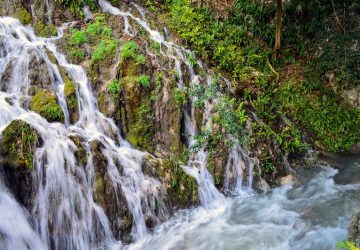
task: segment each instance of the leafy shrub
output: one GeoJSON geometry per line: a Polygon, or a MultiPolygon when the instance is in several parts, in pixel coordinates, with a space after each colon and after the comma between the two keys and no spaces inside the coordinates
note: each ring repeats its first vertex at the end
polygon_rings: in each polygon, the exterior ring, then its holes
{"type": "Polygon", "coordinates": [[[54,1],[63,4],[64,6],[69,7],[71,11],[80,15],[83,15],[82,10],[82,9],[85,5],[89,6],[93,11],[97,5],[97,1],[95,0],[56,0],[54,1]]]}
{"type": "Polygon", "coordinates": [[[108,92],[112,95],[119,95],[121,93],[122,89],[122,85],[119,80],[115,79],[111,80],[108,84],[107,89],[108,87],[108,92]]]}
{"type": "Polygon", "coordinates": [[[144,64],[146,60],[145,56],[141,55],[137,55],[139,56],[136,56],[135,60],[136,64],[144,64]]]}
{"type": "Polygon", "coordinates": [[[137,82],[139,83],[144,87],[149,87],[150,85],[150,77],[146,75],[139,75],[141,76],[137,77],[137,82]]]}
{"type": "Polygon", "coordinates": [[[68,54],[70,60],[76,63],[79,63],[84,60],[85,56],[85,52],[82,50],[75,48],[74,48],[69,52],[69,56],[68,54]]]}
{"type": "Polygon", "coordinates": [[[337,245],[337,248],[340,250],[359,250],[360,248],[355,245],[355,242],[345,240],[341,242],[340,241],[337,245]]]}
{"type": "Polygon", "coordinates": [[[186,104],[187,100],[187,90],[185,89],[186,90],[181,90],[177,88],[174,91],[174,99],[176,103],[176,104],[181,106],[185,104],[186,104]]]}
{"type": "Polygon", "coordinates": [[[121,55],[124,59],[133,58],[135,59],[137,55],[138,49],[138,48],[137,44],[133,41],[128,41],[128,42],[124,44],[121,50],[121,55]]]}
{"type": "Polygon", "coordinates": [[[92,53],[91,58],[93,63],[97,63],[104,60],[106,57],[110,57],[111,56],[115,53],[117,45],[117,41],[113,39],[108,39],[101,41],[99,45],[96,47],[92,53]]]}
{"type": "Polygon", "coordinates": [[[88,39],[86,35],[85,32],[76,29],[72,29],[74,30],[71,30],[70,43],[72,45],[80,45],[85,43],[89,40],[88,39]]]}

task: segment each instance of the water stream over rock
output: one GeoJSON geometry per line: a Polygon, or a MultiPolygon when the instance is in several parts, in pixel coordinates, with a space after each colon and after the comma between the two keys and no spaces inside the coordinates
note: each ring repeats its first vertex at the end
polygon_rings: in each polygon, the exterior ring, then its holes
{"type": "MultiPolygon", "coordinates": [[[[0,248],[9,249],[218,249],[333,249],[336,242],[345,238],[348,219],[360,203],[358,192],[360,185],[356,183],[339,185],[332,180],[337,171],[326,167],[315,173],[315,178],[308,179],[299,187],[284,186],[267,193],[257,194],[252,190],[254,169],[258,164],[237,141],[228,156],[223,191],[236,198],[228,198],[216,188],[213,178],[207,168],[208,153],[203,149],[192,155],[183,170],[195,179],[199,188],[200,207],[177,212],[171,219],[160,180],[143,172],[144,157],[154,158],[148,153],[135,149],[121,136],[121,132],[113,120],[100,112],[90,82],[83,67],[69,63],[64,54],[60,53],[55,43],[62,37],[66,25],[58,29],[58,36],[50,38],[37,37],[31,28],[23,26],[16,19],[0,16],[0,131],[4,135],[9,124],[17,123],[21,128],[28,126],[38,137],[32,160],[33,169],[28,169],[25,176],[31,192],[20,195],[26,201],[21,204],[17,193],[8,184],[10,174],[6,170],[0,180],[0,248]],[[63,122],[50,122],[30,109],[33,92],[38,90],[32,80],[32,66],[43,72],[42,78],[37,79],[36,85],[50,83],[46,88],[55,94],[63,114],[63,122]],[[79,118],[76,123],[71,120],[65,93],[64,70],[76,87],[76,95],[78,102],[79,118]],[[100,185],[111,204],[96,192],[100,185]],[[83,154],[84,162],[79,161],[79,151],[83,154]],[[149,228],[154,228],[156,232],[149,234],[149,228]],[[331,215],[323,212],[331,208],[331,215]]],[[[145,17],[145,10],[136,4],[132,5],[142,18],[127,11],[123,11],[103,0],[99,0],[99,4],[104,12],[124,17],[124,27],[118,27],[126,34],[133,35],[135,28],[131,23],[135,23],[146,31],[151,39],[160,44],[162,55],[172,60],[177,77],[178,89],[184,88],[184,79],[181,64],[186,65],[192,84],[212,84],[212,73],[199,61],[195,61],[206,75],[199,76],[190,60],[196,60],[192,52],[170,41],[157,30],[152,29],[145,17]]],[[[195,98],[190,98],[183,113],[186,137],[190,148],[195,142],[193,137],[198,133],[193,102],[195,98]]],[[[217,100],[205,104],[202,125],[211,128],[212,111],[217,100]]],[[[92,15],[86,8],[86,19],[92,15]]]]}

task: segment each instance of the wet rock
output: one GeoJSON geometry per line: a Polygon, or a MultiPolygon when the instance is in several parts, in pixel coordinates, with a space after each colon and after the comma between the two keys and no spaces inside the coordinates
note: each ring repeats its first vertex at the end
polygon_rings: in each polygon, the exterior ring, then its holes
{"type": "Polygon", "coordinates": [[[66,99],[68,109],[70,116],[71,123],[75,123],[79,120],[79,116],[78,103],[76,92],[76,87],[75,85],[66,74],[66,76],[63,76],[63,80],[65,81],[64,91],[66,99]]]}
{"type": "Polygon", "coordinates": [[[107,170],[107,161],[106,157],[101,153],[104,148],[100,141],[92,141],[90,145],[93,163],[95,174],[95,186],[94,197],[95,201],[103,208],[109,220],[113,234],[118,240],[121,239],[125,243],[131,242],[131,238],[130,234],[132,229],[133,219],[132,215],[129,210],[125,196],[121,188],[120,184],[112,182],[111,178],[107,170]]]}
{"type": "Polygon", "coordinates": [[[280,178],[280,184],[283,185],[294,185],[296,182],[296,178],[292,175],[290,174],[286,176],[280,178]]]}
{"type": "Polygon", "coordinates": [[[88,156],[85,148],[84,143],[81,137],[73,135],[74,136],[70,136],[70,138],[75,144],[77,148],[75,155],[77,162],[80,166],[85,167],[87,163],[88,156]]]}
{"type": "Polygon", "coordinates": [[[36,86],[40,88],[47,89],[48,89],[52,82],[52,81],[48,67],[44,58],[40,56],[38,52],[36,50],[32,50],[30,53],[29,58],[29,84],[32,86],[36,86]]]}
{"type": "Polygon", "coordinates": [[[63,122],[64,120],[64,116],[63,112],[61,108],[58,104],[57,102],[57,98],[54,92],[53,91],[43,90],[37,90],[35,95],[32,98],[30,104],[30,109],[38,113],[50,122],[63,122]]]}
{"type": "Polygon", "coordinates": [[[181,166],[181,162],[173,158],[169,158],[161,159],[155,158],[150,155],[146,155],[143,159],[143,163],[142,168],[145,174],[157,179],[161,181],[163,191],[166,198],[164,200],[165,204],[164,205],[169,208],[172,213],[173,213],[179,209],[187,208],[193,206],[199,205],[198,190],[198,186],[194,178],[186,174],[181,166]]]}
{"type": "Polygon", "coordinates": [[[0,141],[0,170],[8,187],[9,187],[14,195],[25,207],[30,208],[33,201],[35,191],[33,188],[32,176],[33,162],[33,158],[36,148],[41,147],[42,141],[35,129],[25,122],[20,120],[14,120],[6,127],[1,136],[0,141]]]}
{"type": "Polygon", "coordinates": [[[8,89],[12,75],[13,69],[13,63],[11,60],[6,66],[4,71],[1,76],[0,81],[0,87],[1,91],[5,91],[8,89]]]}
{"type": "Polygon", "coordinates": [[[352,216],[351,221],[349,227],[349,238],[348,236],[349,241],[355,242],[356,246],[360,246],[360,212],[352,216]]]}

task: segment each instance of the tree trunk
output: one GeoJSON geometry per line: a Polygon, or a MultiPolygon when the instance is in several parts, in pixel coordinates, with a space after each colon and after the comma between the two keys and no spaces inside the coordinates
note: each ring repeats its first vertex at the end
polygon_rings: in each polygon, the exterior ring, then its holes
{"type": "Polygon", "coordinates": [[[280,53],[281,43],[281,38],[282,20],[281,22],[282,14],[282,0],[276,0],[276,13],[275,22],[276,28],[275,45],[275,49],[276,57],[278,57],[280,53]]]}

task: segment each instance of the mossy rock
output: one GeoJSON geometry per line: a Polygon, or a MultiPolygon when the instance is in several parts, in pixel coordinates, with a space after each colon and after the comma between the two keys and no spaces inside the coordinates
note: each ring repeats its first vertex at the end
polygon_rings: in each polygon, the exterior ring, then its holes
{"type": "Polygon", "coordinates": [[[160,180],[167,194],[167,202],[170,208],[174,211],[196,205],[199,203],[198,192],[198,186],[195,179],[191,176],[187,175],[181,166],[182,164],[179,158],[170,157],[162,159],[158,158],[155,158],[150,155],[146,155],[143,159],[142,167],[142,171],[147,175],[160,180]]]}
{"type": "Polygon", "coordinates": [[[64,91],[68,108],[69,112],[71,116],[71,122],[74,123],[79,120],[78,103],[76,92],[76,87],[74,83],[70,80],[68,80],[65,82],[64,91]]]}
{"type": "Polygon", "coordinates": [[[46,90],[38,90],[34,96],[32,98],[30,104],[30,109],[38,113],[50,122],[63,122],[64,120],[64,116],[63,112],[61,108],[58,104],[57,102],[57,98],[54,92],[46,90]]]}
{"type": "Polygon", "coordinates": [[[12,168],[21,169],[28,169],[28,170],[33,168],[33,155],[35,151],[36,147],[39,147],[41,143],[41,139],[38,134],[30,125],[23,121],[19,120],[14,120],[6,127],[2,134],[2,137],[0,141],[0,154],[5,162],[4,166],[5,165],[11,166],[12,168]]]}
{"type": "Polygon", "coordinates": [[[18,17],[21,23],[25,25],[28,24],[30,24],[32,21],[32,17],[30,13],[24,8],[22,8],[18,10],[18,17]]]}
{"type": "Polygon", "coordinates": [[[52,52],[50,50],[46,49],[46,53],[48,57],[51,62],[58,65],[58,62],[56,58],[52,52]]]}
{"type": "Polygon", "coordinates": [[[187,175],[181,166],[182,163],[172,158],[167,158],[163,160],[163,167],[164,171],[168,174],[169,178],[169,182],[168,195],[171,201],[172,205],[176,208],[185,208],[199,204],[198,203],[198,185],[195,179],[191,176],[187,175]]]}
{"type": "Polygon", "coordinates": [[[77,149],[75,153],[76,159],[78,164],[82,166],[86,166],[88,158],[88,155],[84,146],[82,140],[79,136],[70,136],[70,138],[74,143],[77,147],[77,149]]]}
{"type": "Polygon", "coordinates": [[[45,25],[44,23],[40,22],[36,22],[33,27],[34,29],[34,31],[37,36],[46,37],[56,36],[57,34],[57,30],[55,26],[49,25],[45,25]]]}

